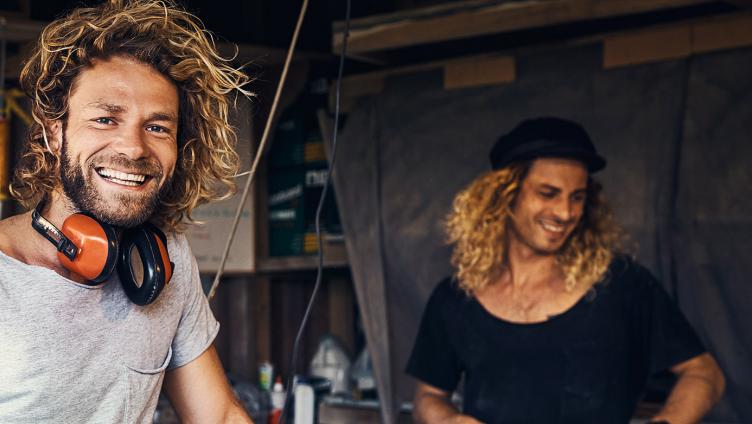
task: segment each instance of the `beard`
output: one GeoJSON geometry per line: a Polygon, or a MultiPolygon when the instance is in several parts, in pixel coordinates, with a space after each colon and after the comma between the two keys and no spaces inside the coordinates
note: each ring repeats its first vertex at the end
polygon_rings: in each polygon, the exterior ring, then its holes
{"type": "MultiPolygon", "coordinates": [[[[114,226],[126,228],[134,227],[144,223],[151,217],[159,205],[161,200],[171,185],[171,180],[166,181],[161,188],[157,187],[142,193],[131,193],[125,192],[117,193],[109,200],[105,198],[92,181],[96,173],[93,157],[82,165],[74,162],[68,154],[67,141],[63,131],[60,168],[61,178],[64,193],[70,200],[76,209],[92,214],[101,221],[114,226]]],[[[114,156],[103,161],[110,167],[119,167],[140,173],[151,175],[150,179],[162,180],[163,174],[161,166],[146,159],[142,159],[133,161],[123,156],[114,156]]]]}

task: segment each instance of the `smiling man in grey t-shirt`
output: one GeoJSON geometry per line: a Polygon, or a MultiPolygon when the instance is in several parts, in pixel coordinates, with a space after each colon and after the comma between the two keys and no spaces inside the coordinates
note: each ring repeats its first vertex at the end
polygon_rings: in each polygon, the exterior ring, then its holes
{"type": "Polygon", "coordinates": [[[202,292],[195,260],[182,233],[192,210],[200,204],[220,198],[233,190],[232,176],[238,171],[234,134],[227,120],[229,91],[244,93],[248,78],[221,58],[197,18],[162,2],[109,2],[93,8],[80,8],[47,26],[21,74],[21,85],[30,98],[35,119],[11,185],[12,195],[31,211],[0,222],[0,423],[149,423],[162,385],[181,419],[187,423],[251,422],[233,395],[212,344],[219,327],[202,292]]]}

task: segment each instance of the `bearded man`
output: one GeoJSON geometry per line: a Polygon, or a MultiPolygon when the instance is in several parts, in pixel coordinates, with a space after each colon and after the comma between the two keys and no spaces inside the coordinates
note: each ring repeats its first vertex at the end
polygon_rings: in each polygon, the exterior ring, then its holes
{"type": "Polygon", "coordinates": [[[10,189],[18,201],[32,211],[0,221],[0,423],[151,423],[162,383],[181,421],[203,423],[251,422],[235,398],[212,345],[219,328],[203,293],[196,263],[183,232],[195,206],[231,194],[238,161],[234,133],[228,121],[229,93],[250,94],[243,88],[249,78],[218,55],[211,37],[196,18],[174,6],[159,1],[113,1],[91,8],[80,8],[46,26],[19,79],[32,104],[34,121],[10,189]]]}
{"type": "Polygon", "coordinates": [[[620,234],[601,192],[601,185],[590,176],[605,167],[605,161],[596,151],[587,133],[577,122],[548,117],[524,121],[497,141],[489,155],[493,170],[480,176],[456,197],[445,227],[453,247],[452,260],[454,275],[437,285],[426,307],[406,372],[417,378],[414,415],[420,423],[629,423],[651,373],[669,368],[678,378],[663,408],[651,420],[678,424],[698,422],[722,395],[725,380],[714,359],[707,353],[690,325],[650,272],[625,255],[618,254],[620,234]],[[464,381],[462,413],[449,399],[462,377],[464,381]]]}

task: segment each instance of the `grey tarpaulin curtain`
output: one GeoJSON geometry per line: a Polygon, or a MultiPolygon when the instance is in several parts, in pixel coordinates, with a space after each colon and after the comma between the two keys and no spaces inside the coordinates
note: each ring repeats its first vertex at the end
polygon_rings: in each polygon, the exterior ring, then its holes
{"type": "Polygon", "coordinates": [[[334,180],[360,309],[377,378],[384,423],[395,423],[395,407],[412,398],[413,382],[403,371],[427,297],[438,280],[449,273],[449,248],[445,245],[441,225],[455,194],[475,177],[488,169],[487,154],[496,137],[524,118],[554,114],[583,123],[610,164],[599,175],[617,217],[638,247],[637,257],[661,279],[720,362],[728,378],[727,395],[713,417],[730,422],[752,422],[752,324],[743,314],[752,298],[746,276],[750,275],[752,192],[752,146],[749,141],[752,130],[752,49],[740,49],[677,60],[603,71],[600,47],[592,46],[541,49],[517,55],[517,81],[508,85],[447,91],[442,88],[442,74],[427,72],[388,80],[384,92],[366,100],[351,112],[341,137],[334,180]]]}

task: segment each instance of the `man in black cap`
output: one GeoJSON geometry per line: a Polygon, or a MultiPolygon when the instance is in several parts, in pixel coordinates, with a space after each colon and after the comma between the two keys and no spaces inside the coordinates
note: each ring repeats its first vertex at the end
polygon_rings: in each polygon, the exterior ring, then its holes
{"type": "Polygon", "coordinates": [[[679,310],[648,270],[618,252],[621,232],[602,197],[601,187],[590,175],[605,167],[606,161],[598,155],[586,131],[577,123],[557,118],[541,118],[525,121],[497,141],[490,155],[493,170],[480,176],[456,197],[445,227],[451,244],[454,275],[439,284],[429,299],[406,371],[418,379],[414,415],[419,423],[628,423],[650,375],[668,368],[678,379],[664,407],[651,419],[655,422],[697,423],[720,397],[724,388],[723,375],[679,310]],[[462,413],[449,400],[461,377],[465,377],[462,413]]]}

